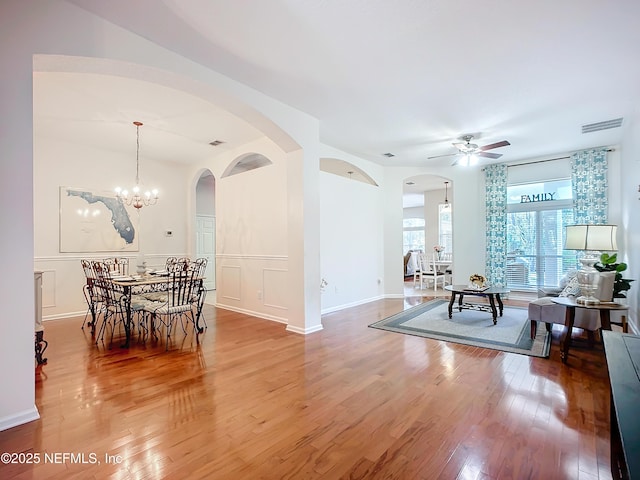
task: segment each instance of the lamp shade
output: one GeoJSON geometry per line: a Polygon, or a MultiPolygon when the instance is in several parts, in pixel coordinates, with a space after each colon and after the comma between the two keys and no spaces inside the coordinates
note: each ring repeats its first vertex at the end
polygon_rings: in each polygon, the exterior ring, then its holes
{"type": "Polygon", "coordinates": [[[571,225],[566,227],[565,246],[565,250],[582,250],[605,251],[617,251],[617,243],[616,239],[617,229],[617,225],[571,225]]]}

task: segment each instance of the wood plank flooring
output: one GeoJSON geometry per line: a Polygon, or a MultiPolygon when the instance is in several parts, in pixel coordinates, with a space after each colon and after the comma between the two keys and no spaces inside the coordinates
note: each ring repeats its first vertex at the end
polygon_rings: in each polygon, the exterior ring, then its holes
{"type": "MultiPolygon", "coordinates": [[[[554,328],[551,358],[541,359],[366,328],[369,324],[425,300],[414,298],[377,301],[323,316],[324,331],[305,336],[285,332],[284,325],[206,306],[207,330],[198,339],[177,329],[166,353],[164,341],[134,341],[129,350],[95,345],[88,329],[81,330],[82,317],[45,322],[49,364],[35,369],[36,401],[42,419],[0,433],[0,452],[39,454],[39,465],[0,464],[1,479],[143,479],[166,478],[186,479],[609,479],[609,388],[602,346],[573,348],[567,366],[559,362],[560,327],[554,328]],[[52,454],[84,454],[86,463],[77,463],[79,458],[51,457],[52,454]]],[[[10,395],[10,386],[5,385],[3,395],[10,395]]]]}

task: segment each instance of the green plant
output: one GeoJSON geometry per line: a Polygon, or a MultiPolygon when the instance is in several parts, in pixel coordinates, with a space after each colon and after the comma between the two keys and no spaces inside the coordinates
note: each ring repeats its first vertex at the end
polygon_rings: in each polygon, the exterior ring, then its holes
{"type": "Polygon", "coordinates": [[[631,283],[633,279],[624,279],[621,272],[627,270],[627,264],[623,262],[621,263],[617,263],[617,254],[610,255],[606,253],[602,253],[600,257],[600,261],[593,266],[599,271],[605,272],[608,271],[614,271],[616,272],[615,276],[613,298],[626,298],[626,293],[631,287],[631,283]]]}

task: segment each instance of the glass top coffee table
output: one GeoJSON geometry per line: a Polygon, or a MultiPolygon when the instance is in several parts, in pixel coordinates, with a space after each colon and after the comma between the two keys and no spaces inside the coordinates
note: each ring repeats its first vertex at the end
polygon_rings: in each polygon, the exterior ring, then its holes
{"type": "Polygon", "coordinates": [[[458,312],[464,309],[491,312],[494,325],[497,324],[497,317],[503,315],[503,303],[500,295],[508,294],[511,291],[503,287],[491,287],[483,289],[475,289],[471,288],[467,285],[451,285],[443,287],[452,294],[448,307],[448,314],[450,319],[452,318],[454,302],[458,296],[458,312]],[[464,302],[464,295],[470,295],[488,298],[489,304],[477,303],[468,303],[464,302]],[[495,306],[497,301],[498,307],[495,306]]]}

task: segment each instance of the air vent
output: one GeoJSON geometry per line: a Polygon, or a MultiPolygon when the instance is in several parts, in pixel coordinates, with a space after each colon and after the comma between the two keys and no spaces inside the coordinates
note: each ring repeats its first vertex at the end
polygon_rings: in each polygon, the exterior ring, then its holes
{"type": "Polygon", "coordinates": [[[391,153],[387,152],[388,153],[383,153],[383,156],[390,158],[395,157],[395,155],[391,153]]]}
{"type": "Polygon", "coordinates": [[[582,126],[582,134],[590,133],[602,130],[621,127],[623,119],[622,117],[616,119],[595,123],[582,126]]]}
{"type": "Polygon", "coordinates": [[[218,140],[215,140],[211,142],[210,141],[209,145],[214,146],[218,146],[226,142],[218,140]]]}

